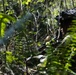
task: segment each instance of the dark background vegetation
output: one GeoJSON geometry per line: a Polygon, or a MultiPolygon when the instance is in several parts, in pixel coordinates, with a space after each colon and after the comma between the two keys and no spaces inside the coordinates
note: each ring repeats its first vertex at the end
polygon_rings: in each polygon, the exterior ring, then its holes
{"type": "Polygon", "coordinates": [[[63,15],[64,18],[60,19],[61,15],[62,16],[61,12],[72,9],[76,7],[76,0],[0,0],[0,75],[76,75],[76,60],[74,63],[74,61],[76,58],[76,19],[76,8],[75,10],[75,14],[70,15],[72,18],[68,19],[66,19],[67,17],[69,18],[69,14],[68,16],[63,15]],[[57,31],[59,31],[59,27],[62,27],[63,29],[63,35],[58,33],[57,31]],[[59,14],[60,16],[60,17],[58,16],[59,14]],[[61,24],[63,26],[60,26],[61,24]],[[68,26],[69,25],[71,26],[68,26]],[[47,40],[48,39],[50,40],[47,40]]]}

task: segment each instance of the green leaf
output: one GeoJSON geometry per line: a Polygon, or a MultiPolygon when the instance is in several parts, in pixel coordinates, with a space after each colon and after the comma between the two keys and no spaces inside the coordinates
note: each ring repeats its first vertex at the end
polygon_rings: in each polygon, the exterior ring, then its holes
{"type": "Polygon", "coordinates": [[[6,26],[5,23],[1,23],[1,34],[2,38],[4,35],[6,26]]]}
{"type": "Polygon", "coordinates": [[[65,66],[66,70],[67,69],[72,65],[70,63],[66,63],[65,66]]]}
{"type": "Polygon", "coordinates": [[[13,17],[12,17],[9,15],[2,13],[0,13],[1,19],[3,15],[4,18],[6,18],[14,22],[17,20],[13,17]]]}
{"type": "Polygon", "coordinates": [[[30,1],[31,3],[31,0],[26,0],[28,1],[23,1],[22,4],[24,4],[28,5],[30,1]]]}

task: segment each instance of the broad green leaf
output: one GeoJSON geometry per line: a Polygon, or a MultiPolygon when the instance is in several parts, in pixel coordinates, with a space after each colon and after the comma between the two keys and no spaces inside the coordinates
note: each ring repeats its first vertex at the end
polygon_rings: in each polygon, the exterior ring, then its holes
{"type": "Polygon", "coordinates": [[[13,17],[12,17],[9,15],[2,13],[0,13],[1,19],[3,15],[4,18],[6,18],[13,21],[14,22],[17,20],[13,17]]]}
{"type": "Polygon", "coordinates": [[[45,0],[39,0],[36,2],[43,2],[45,0]]]}
{"type": "Polygon", "coordinates": [[[65,66],[66,69],[69,69],[67,68],[71,66],[71,64],[70,63],[66,63],[65,66]]]}
{"type": "Polygon", "coordinates": [[[0,15],[0,19],[1,18],[4,16],[0,15]]]}
{"type": "Polygon", "coordinates": [[[5,23],[1,23],[1,34],[2,38],[4,35],[6,26],[5,23]]]}
{"type": "Polygon", "coordinates": [[[10,21],[15,22],[16,21],[15,18],[10,16],[6,14],[0,13],[0,38],[1,36],[2,38],[5,33],[6,23],[8,23],[10,21]]]}
{"type": "Polygon", "coordinates": [[[30,1],[31,3],[31,0],[25,0],[27,1],[23,1],[22,4],[24,4],[28,5],[30,1]]]}
{"type": "Polygon", "coordinates": [[[10,51],[6,51],[6,54],[11,55],[12,55],[12,52],[10,51]]]}
{"type": "Polygon", "coordinates": [[[11,62],[18,59],[13,56],[11,51],[6,51],[6,61],[9,63],[13,63],[11,62]]]}
{"type": "Polygon", "coordinates": [[[8,22],[11,21],[7,18],[4,18],[3,21],[4,22],[8,22]]]}

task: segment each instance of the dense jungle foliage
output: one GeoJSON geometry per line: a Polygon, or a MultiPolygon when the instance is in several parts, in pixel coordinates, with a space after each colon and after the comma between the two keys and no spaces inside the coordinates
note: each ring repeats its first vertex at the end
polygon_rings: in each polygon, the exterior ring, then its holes
{"type": "Polygon", "coordinates": [[[0,0],[0,75],[76,75],[76,7],[76,0],[0,0]]]}

